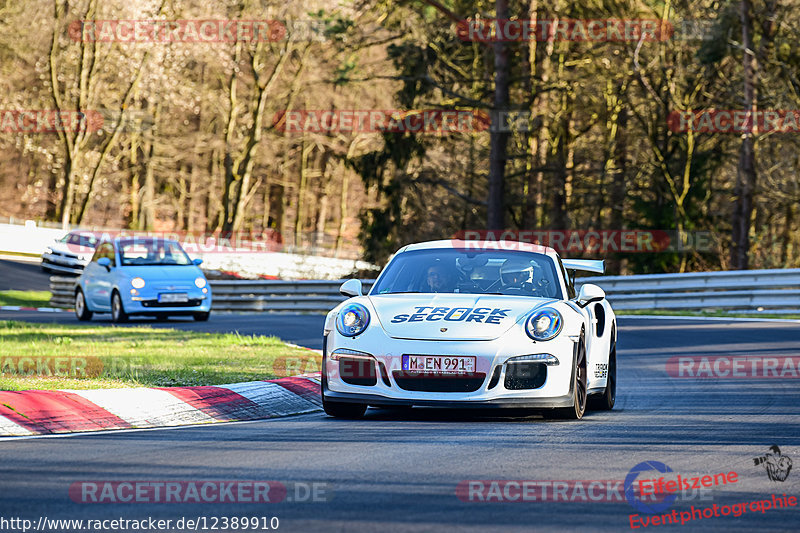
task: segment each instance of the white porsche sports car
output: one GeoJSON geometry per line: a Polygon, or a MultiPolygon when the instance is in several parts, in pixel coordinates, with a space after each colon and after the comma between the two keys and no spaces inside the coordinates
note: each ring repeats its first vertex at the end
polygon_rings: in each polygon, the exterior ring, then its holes
{"type": "Polygon", "coordinates": [[[368,406],[508,407],[532,409],[556,418],[580,419],[587,408],[613,409],[616,389],[616,319],[601,287],[584,283],[576,294],[574,283],[575,270],[603,273],[603,261],[562,260],[553,249],[533,244],[504,241],[466,241],[446,240],[407,245],[396,253],[365,296],[360,280],[347,280],[339,290],[350,298],[328,313],[324,328],[322,376],[322,396],[325,413],[337,417],[351,418],[363,416],[368,406]]]}

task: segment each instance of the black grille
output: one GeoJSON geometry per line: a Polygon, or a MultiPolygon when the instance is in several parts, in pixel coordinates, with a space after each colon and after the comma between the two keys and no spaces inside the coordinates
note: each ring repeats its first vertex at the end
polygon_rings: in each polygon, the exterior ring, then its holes
{"type": "Polygon", "coordinates": [[[353,385],[368,386],[373,386],[377,384],[377,377],[374,360],[361,357],[355,358],[349,358],[344,356],[340,356],[339,361],[339,374],[343,382],[353,385]]]}
{"type": "Polygon", "coordinates": [[[498,385],[502,366],[496,366],[492,375],[490,382],[487,389],[491,389],[498,385]]]}
{"type": "Polygon", "coordinates": [[[185,302],[159,302],[156,300],[145,300],[141,302],[144,307],[150,307],[154,308],[163,307],[195,307],[201,305],[202,301],[201,299],[191,299],[185,302]]]}
{"type": "Polygon", "coordinates": [[[527,389],[535,389],[540,387],[545,383],[547,375],[547,368],[545,364],[541,363],[532,362],[530,363],[519,363],[507,364],[504,385],[506,389],[514,390],[527,389]]]}
{"type": "Polygon", "coordinates": [[[398,386],[404,390],[426,392],[473,392],[479,389],[485,380],[486,374],[482,373],[475,373],[471,374],[467,377],[455,376],[421,376],[416,373],[406,373],[402,371],[394,371],[393,374],[394,379],[398,386]]]}

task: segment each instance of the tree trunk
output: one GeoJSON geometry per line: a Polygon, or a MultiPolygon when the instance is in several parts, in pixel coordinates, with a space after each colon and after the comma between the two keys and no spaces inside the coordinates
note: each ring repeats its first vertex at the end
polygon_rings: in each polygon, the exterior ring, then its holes
{"type": "MultiPolygon", "coordinates": [[[[735,201],[732,222],[732,235],[731,268],[744,270],[749,268],[749,237],[753,207],[753,197],[757,182],[755,146],[755,135],[757,131],[753,120],[749,128],[743,135],[734,193],[735,201]]],[[[751,0],[740,0],[740,20],[742,28],[744,99],[744,111],[752,114],[756,108],[756,80],[758,73],[758,65],[754,53],[752,36],[753,28],[751,0]]]]}
{"type": "MultiPolygon", "coordinates": [[[[495,126],[490,133],[489,178],[489,184],[487,210],[487,228],[491,230],[499,230],[505,228],[505,192],[504,187],[507,152],[507,144],[509,133],[503,128],[499,128],[495,126]]],[[[509,105],[509,72],[508,49],[506,43],[499,41],[493,44],[494,52],[495,85],[493,110],[496,116],[508,111],[509,105]]],[[[509,19],[509,14],[508,0],[496,0],[496,19],[509,19]]]]}
{"type": "Polygon", "coordinates": [[[349,177],[348,170],[345,165],[342,165],[342,183],[340,195],[340,214],[339,223],[337,231],[335,256],[339,258],[343,244],[343,236],[346,226],[348,187],[348,181],[349,177]]]}
{"type": "Polygon", "coordinates": [[[307,143],[306,137],[301,137],[301,144],[300,180],[297,195],[296,212],[294,232],[294,242],[295,246],[301,246],[302,240],[302,233],[304,221],[305,198],[308,176],[308,161],[311,151],[314,147],[314,143],[307,143]]]}
{"type": "Polygon", "coordinates": [[[791,202],[786,205],[784,227],[782,232],[781,241],[781,247],[780,268],[788,268],[792,253],[792,228],[794,220],[794,206],[791,202]]]}
{"type": "Polygon", "coordinates": [[[567,229],[569,224],[567,210],[567,201],[569,193],[569,166],[571,158],[569,147],[569,140],[571,116],[569,97],[565,93],[561,99],[561,115],[555,126],[557,128],[555,149],[549,166],[553,169],[553,174],[551,198],[550,221],[551,229],[567,229]]]}

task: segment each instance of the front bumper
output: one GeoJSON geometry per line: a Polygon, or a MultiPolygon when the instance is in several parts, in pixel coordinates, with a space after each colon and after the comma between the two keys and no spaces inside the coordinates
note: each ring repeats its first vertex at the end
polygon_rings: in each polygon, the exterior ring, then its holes
{"type": "Polygon", "coordinates": [[[42,267],[49,269],[53,271],[62,273],[80,275],[88,262],[58,254],[44,253],[42,256],[42,267]]]}
{"type": "Polygon", "coordinates": [[[334,330],[325,336],[324,343],[322,392],[327,400],[374,405],[397,406],[434,406],[452,408],[547,408],[569,407],[573,405],[574,361],[578,340],[563,334],[548,342],[534,342],[522,331],[512,330],[499,339],[488,341],[425,341],[390,338],[379,328],[371,328],[355,339],[342,336],[334,330]],[[448,390],[408,390],[408,385],[403,383],[402,354],[451,355],[476,355],[476,369],[469,379],[475,383],[466,391],[455,387],[448,390]],[[546,366],[546,376],[532,388],[512,388],[515,384],[505,378],[514,375],[514,364],[506,363],[510,358],[539,353],[553,355],[558,361],[558,365],[546,366]],[[332,360],[329,355],[342,348],[370,354],[374,360],[375,378],[370,384],[353,384],[354,379],[340,374],[340,361],[332,360]]]}
{"type": "Polygon", "coordinates": [[[196,313],[210,312],[212,303],[211,290],[204,294],[200,289],[186,290],[188,302],[169,304],[158,302],[158,294],[153,291],[141,292],[135,296],[128,295],[124,300],[123,304],[126,314],[131,315],[192,315],[196,313]]]}

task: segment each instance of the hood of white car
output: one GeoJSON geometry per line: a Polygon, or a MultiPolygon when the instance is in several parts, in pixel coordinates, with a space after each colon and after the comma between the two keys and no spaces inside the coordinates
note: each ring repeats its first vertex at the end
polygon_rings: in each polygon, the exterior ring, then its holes
{"type": "Polygon", "coordinates": [[[77,257],[88,262],[94,254],[95,249],[89,247],[71,244],[56,241],[47,246],[53,251],[63,255],[77,257]]]}
{"type": "Polygon", "coordinates": [[[381,325],[388,335],[394,338],[425,340],[492,340],[498,338],[535,309],[551,303],[556,300],[544,298],[498,295],[458,294],[433,294],[416,294],[372,295],[368,296],[381,325]]]}

